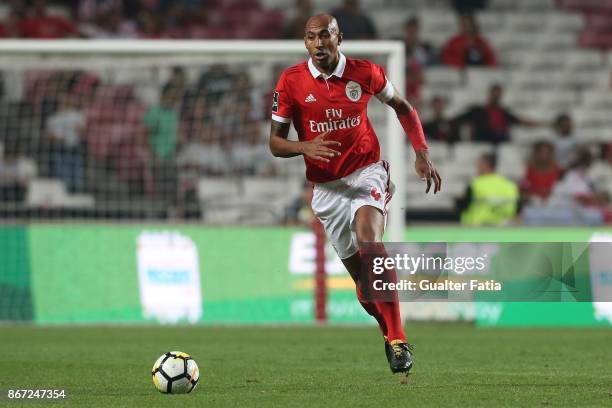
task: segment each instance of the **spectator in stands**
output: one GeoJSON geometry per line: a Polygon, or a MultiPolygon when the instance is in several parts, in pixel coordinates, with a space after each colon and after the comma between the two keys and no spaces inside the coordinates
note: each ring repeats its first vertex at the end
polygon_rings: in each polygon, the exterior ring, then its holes
{"type": "Polygon", "coordinates": [[[12,139],[19,140],[22,147],[21,152],[29,155],[33,154],[32,150],[36,147],[39,139],[39,133],[38,124],[32,120],[33,115],[31,105],[25,101],[7,101],[2,99],[0,91],[0,144],[12,139]]]}
{"type": "Polygon", "coordinates": [[[78,34],[76,27],[72,22],[61,16],[47,14],[47,7],[46,0],[34,0],[32,4],[27,10],[27,17],[22,21],[20,30],[23,37],[38,39],[58,39],[77,36],[78,34]]]}
{"type": "Polygon", "coordinates": [[[424,68],[433,62],[433,52],[430,45],[421,41],[419,37],[419,32],[420,24],[418,18],[414,17],[410,17],[405,24],[405,34],[403,40],[406,52],[406,97],[413,106],[419,109],[421,102],[421,90],[422,86],[425,81],[424,74],[424,68]]]}
{"type": "Polygon", "coordinates": [[[183,97],[186,95],[187,89],[187,79],[185,71],[182,66],[175,66],[171,68],[171,73],[170,77],[166,83],[165,86],[171,87],[175,89],[178,99],[182,101],[183,97]]]}
{"type": "Polygon", "coordinates": [[[131,20],[127,19],[121,5],[118,5],[96,15],[96,19],[90,23],[86,22],[80,25],[80,30],[83,35],[92,38],[136,38],[138,34],[136,24],[131,20]]]}
{"type": "Polygon", "coordinates": [[[79,21],[83,23],[92,23],[96,21],[99,17],[99,16],[107,11],[112,7],[117,6],[120,0],[79,0],[78,4],[76,7],[76,15],[79,21]]]}
{"type": "Polygon", "coordinates": [[[35,169],[28,165],[24,158],[20,154],[18,147],[18,139],[12,139],[5,144],[3,153],[0,159],[0,203],[20,203],[24,200],[29,180],[35,176],[35,169]]]}
{"type": "Polygon", "coordinates": [[[456,35],[448,40],[444,46],[441,53],[441,62],[447,65],[459,68],[464,68],[467,66],[486,66],[493,67],[497,65],[497,59],[494,51],[486,38],[480,34],[474,15],[464,14],[460,16],[460,32],[456,35]]]}
{"type": "Polygon", "coordinates": [[[71,92],[70,87],[74,73],[66,71],[52,71],[50,74],[41,76],[34,79],[31,90],[33,107],[33,113],[41,115],[41,125],[45,124],[48,117],[58,109],[59,101],[59,97],[64,94],[71,92]]]}
{"type": "Polygon", "coordinates": [[[181,137],[186,143],[197,139],[198,131],[201,126],[210,122],[212,118],[210,117],[205,95],[199,94],[195,91],[190,89],[185,94],[184,101],[181,108],[180,115],[180,125],[179,125],[181,137]],[[202,105],[202,109],[198,107],[202,105]]]}
{"type": "Polygon", "coordinates": [[[179,8],[183,10],[191,11],[196,9],[206,3],[206,1],[200,0],[140,0],[141,9],[150,10],[157,12],[166,13],[170,12],[173,8],[179,8]]]}
{"type": "Polygon", "coordinates": [[[19,14],[15,11],[11,10],[7,15],[4,20],[5,21],[0,22],[0,38],[17,38],[21,36],[20,25],[20,18],[19,14]]]}
{"type": "Polygon", "coordinates": [[[502,105],[503,90],[500,84],[493,84],[489,90],[488,102],[483,106],[473,106],[457,118],[457,123],[464,125],[468,125],[471,131],[471,138],[476,141],[495,143],[505,142],[510,140],[510,130],[513,125],[518,125],[530,127],[534,127],[545,126],[547,123],[539,122],[518,116],[510,110],[502,105]]]}
{"type": "Polygon", "coordinates": [[[262,132],[262,97],[258,89],[252,86],[250,78],[247,72],[240,72],[235,75],[235,82],[229,92],[225,93],[218,103],[217,118],[217,123],[222,135],[223,146],[228,152],[232,172],[243,175],[269,175],[273,167],[273,160],[267,149],[266,137],[262,132]]]}
{"type": "Polygon", "coordinates": [[[145,39],[158,39],[168,37],[164,31],[164,23],[161,14],[156,12],[152,10],[143,10],[138,17],[138,37],[145,39]]]}
{"type": "Polygon", "coordinates": [[[313,185],[310,181],[305,181],[300,196],[295,198],[285,210],[285,217],[284,224],[292,226],[302,226],[308,228],[310,228],[314,219],[314,215],[312,211],[311,204],[313,193],[313,185]]]}
{"type": "Polygon", "coordinates": [[[32,116],[31,104],[24,100],[16,101],[7,100],[5,97],[5,82],[4,78],[0,73],[0,144],[9,144],[14,140],[18,140],[21,147],[26,146],[30,149],[21,148],[21,153],[28,155],[32,155],[39,138],[38,125],[32,120],[32,116]]]}
{"type": "Polygon", "coordinates": [[[595,189],[607,193],[608,197],[612,198],[612,143],[608,143],[607,145],[602,146],[602,156],[600,161],[598,161],[590,168],[588,176],[592,181],[595,189]]]}
{"type": "Polygon", "coordinates": [[[459,14],[473,13],[479,10],[485,9],[488,5],[488,0],[451,0],[451,5],[457,12],[459,14]]]}
{"type": "Polygon", "coordinates": [[[184,118],[188,110],[186,105],[189,103],[193,104],[195,100],[195,95],[197,94],[194,89],[188,89],[186,70],[181,66],[175,66],[171,68],[170,76],[163,86],[166,87],[171,87],[175,89],[175,94],[177,101],[177,106],[180,118],[179,129],[179,139],[184,141],[186,134],[182,129],[184,126],[184,118]]]}
{"type": "Polygon", "coordinates": [[[495,172],[497,161],[495,154],[488,153],[481,156],[477,163],[477,175],[471,182],[465,194],[457,203],[457,207],[461,212],[461,223],[465,225],[477,226],[492,225],[502,225],[510,223],[517,213],[519,194],[518,188],[514,182],[495,172]]]}
{"type": "Polygon", "coordinates": [[[163,36],[166,38],[199,38],[203,36],[200,30],[205,29],[207,15],[206,14],[206,9],[194,3],[200,3],[200,0],[169,1],[161,0],[154,13],[161,17],[161,24],[163,27],[163,36]]]}
{"type": "Polygon", "coordinates": [[[247,175],[270,176],[274,171],[274,165],[273,158],[269,153],[269,149],[266,142],[267,134],[262,131],[261,122],[250,120],[242,125],[243,132],[239,133],[234,139],[231,147],[229,150],[231,161],[232,171],[241,175],[247,175]]]}
{"type": "Polygon", "coordinates": [[[341,7],[337,8],[330,13],[336,17],[339,26],[342,27],[342,32],[345,39],[353,40],[362,39],[360,40],[373,39],[377,37],[375,26],[370,17],[364,14],[360,11],[359,2],[358,0],[343,0],[341,7]]]}
{"type": "Polygon", "coordinates": [[[445,113],[446,104],[446,100],[440,96],[434,96],[431,101],[432,118],[424,123],[423,128],[424,132],[428,140],[443,141],[449,143],[453,143],[459,140],[459,136],[457,126],[455,122],[447,117],[445,113]]]}
{"type": "Polygon", "coordinates": [[[149,144],[151,148],[153,175],[155,186],[155,190],[161,200],[167,202],[174,203],[176,196],[175,192],[176,182],[176,172],[174,158],[177,143],[177,139],[179,119],[177,104],[177,91],[172,85],[168,84],[163,87],[159,103],[150,106],[143,118],[143,124],[147,132],[149,144]]]}
{"type": "Polygon", "coordinates": [[[205,95],[209,102],[213,103],[218,101],[224,94],[230,91],[235,81],[234,76],[229,72],[229,68],[224,64],[213,64],[205,71],[200,76],[197,86],[198,92],[205,95]]]}
{"type": "Polygon", "coordinates": [[[554,146],[548,142],[542,141],[533,145],[532,152],[528,161],[526,171],[523,180],[521,184],[523,197],[526,200],[546,200],[549,196],[555,184],[562,174],[562,169],[558,164],[555,157],[554,146]]]}
{"type": "Polygon", "coordinates": [[[183,117],[183,126],[185,137],[185,142],[177,156],[177,163],[179,167],[179,176],[185,185],[194,185],[198,177],[203,175],[210,176],[227,175],[230,170],[230,161],[228,157],[227,149],[222,148],[220,132],[215,126],[213,119],[214,114],[204,93],[188,97],[183,117]]]}
{"type": "Polygon", "coordinates": [[[223,134],[223,141],[231,143],[240,139],[249,133],[244,127],[251,122],[261,120],[261,113],[263,109],[260,105],[262,102],[261,94],[257,88],[252,86],[250,77],[245,70],[236,74],[231,88],[225,93],[221,97],[217,105],[217,111],[215,116],[216,122],[223,134]]]}
{"type": "Polygon", "coordinates": [[[80,0],[76,10],[77,15],[79,20],[83,22],[93,22],[99,19],[103,15],[115,8],[120,7],[128,20],[135,20],[142,8],[142,0],[80,0]]]}
{"type": "Polygon", "coordinates": [[[226,176],[230,174],[230,162],[227,151],[221,147],[219,132],[213,125],[212,117],[205,94],[189,95],[184,112],[183,121],[186,137],[186,141],[178,152],[176,160],[178,169],[178,212],[182,218],[200,218],[201,214],[197,192],[199,179],[203,176],[226,176]]]}
{"type": "Polygon", "coordinates": [[[304,38],[304,28],[308,19],[314,14],[312,0],[295,0],[295,16],[284,26],[283,37],[285,39],[300,39],[304,38]]]}
{"type": "Polygon", "coordinates": [[[49,116],[47,122],[46,133],[50,141],[52,164],[52,176],[62,180],[69,191],[84,191],[84,165],[85,116],[79,106],[76,95],[65,93],[59,96],[57,111],[49,116]]]}
{"type": "Polygon", "coordinates": [[[420,21],[416,16],[412,16],[406,21],[403,41],[405,46],[406,56],[406,61],[407,65],[412,64],[416,64],[422,67],[426,67],[434,63],[435,63],[435,53],[432,46],[428,43],[421,40],[420,35],[420,21]]]}
{"type": "Polygon", "coordinates": [[[590,176],[590,172],[593,162],[592,156],[588,148],[583,147],[577,149],[575,158],[562,180],[554,190],[554,194],[573,198],[576,202],[584,206],[596,206],[606,202],[606,196],[599,190],[598,190],[594,181],[590,176]]]}
{"type": "Polygon", "coordinates": [[[556,158],[559,164],[562,168],[566,168],[576,159],[575,155],[578,147],[576,139],[573,134],[573,122],[571,116],[565,112],[556,117],[553,124],[553,128],[556,138],[554,143],[555,147],[556,158]]]}
{"type": "Polygon", "coordinates": [[[406,89],[405,94],[406,98],[415,108],[420,109],[422,100],[422,85],[424,84],[425,80],[423,67],[415,61],[413,61],[406,64],[406,75],[405,79],[406,85],[406,89]]]}
{"type": "MultiPolygon", "coordinates": [[[[174,24],[167,28],[170,37],[175,38],[207,38],[212,35],[218,37],[220,32],[211,35],[210,28],[210,18],[206,9],[202,8],[203,9],[193,10],[189,12],[182,12],[174,24]]],[[[215,28],[219,31],[219,25],[215,28]]],[[[221,28],[222,32],[225,29],[221,28]]]]}
{"type": "Polygon", "coordinates": [[[525,208],[523,215],[526,224],[575,225],[600,225],[603,221],[603,210],[609,199],[604,192],[596,190],[593,182],[588,174],[592,164],[592,157],[588,149],[580,148],[576,152],[576,158],[562,178],[555,186],[545,206],[533,205],[525,208]]]}
{"type": "Polygon", "coordinates": [[[84,109],[90,108],[94,100],[96,92],[97,92],[100,86],[101,82],[100,78],[96,74],[83,72],[78,74],[73,83],[71,90],[77,95],[79,100],[78,103],[84,109]]]}

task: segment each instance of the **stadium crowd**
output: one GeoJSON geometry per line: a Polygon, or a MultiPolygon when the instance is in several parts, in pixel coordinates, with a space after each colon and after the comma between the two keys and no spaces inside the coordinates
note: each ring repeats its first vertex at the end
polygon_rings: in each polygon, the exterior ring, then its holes
{"type": "MultiPolygon", "coordinates": [[[[7,101],[0,83],[0,140],[4,148],[0,165],[0,192],[2,204],[24,202],[28,182],[37,175],[62,180],[69,192],[93,194],[97,203],[105,201],[140,200],[173,209],[169,216],[200,216],[196,186],[201,176],[274,176],[274,162],[267,149],[265,126],[267,122],[271,84],[265,89],[253,85],[247,70],[236,70],[219,63],[204,68],[195,84],[189,84],[183,69],[175,66],[156,103],[147,104],[140,100],[131,86],[106,83],[93,73],[78,71],[33,72],[26,74],[23,101],[7,101]]],[[[558,223],[599,224],[612,221],[612,143],[583,146],[576,135],[571,114],[559,111],[557,118],[528,118],[514,112],[503,103],[504,84],[496,83],[489,87],[486,103],[470,106],[459,114],[447,115],[445,98],[437,94],[425,101],[422,94],[429,66],[446,66],[461,69],[471,66],[499,67],[496,51],[479,29],[475,12],[487,6],[487,0],[449,1],[457,12],[457,32],[438,49],[421,37],[419,17],[407,18],[402,39],[406,47],[406,93],[411,103],[430,114],[423,124],[428,140],[452,145],[461,142],[484,142],[496,146],[510,142],[512,126],[541,128],[555,135],[554,141],[533,141],[531,154],[523,167],[523,178],[512,181],[518,191],[512,211],[491,223],[509,223],[520,210],[525,223],[558,223]]],[[[294,12],[286,20],[280,10],[263,8],[258,1],[216,0],[88,0],[55,2],[11,0],[8,11],[0,23],[0,37],[9,38],[302,38],[303,23],[315,11],[311,0],[296,0],[294,12]],[[49,8],[59,6],[63,13],[51,13],[49,8]]],[[[356,0],[344,0],[340,7],[330,11],[336,15],[346,39],[375,39],[385,37],[356,0]]],[[[496,156],[488,154],[479,159],[477,175],[462,197],[458,197],[455,218],[469,210],[478,177],[495,172],[496,156]]],[[[300,205],[305,192],[289,207],[285,222],[297,222],[291,214],[303,214],[300,205]]]]}

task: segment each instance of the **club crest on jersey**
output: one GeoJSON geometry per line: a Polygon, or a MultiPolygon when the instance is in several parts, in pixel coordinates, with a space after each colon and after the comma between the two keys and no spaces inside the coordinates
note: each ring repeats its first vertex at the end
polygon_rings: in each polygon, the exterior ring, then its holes
{"type": "Polygon", "coordinates": [[[356,102],[361,98],[362,92],[361,86],[357,83],[353,81],[349,81],[346,85],[345,91],[347,96],[351,101],[356,102]]]}

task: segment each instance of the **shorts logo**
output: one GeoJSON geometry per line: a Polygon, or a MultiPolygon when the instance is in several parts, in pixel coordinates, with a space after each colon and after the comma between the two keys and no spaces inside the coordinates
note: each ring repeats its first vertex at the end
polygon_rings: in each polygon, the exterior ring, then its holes
{"type": "Polygon", "coordinates": [[[380,201],[381,197],[381,194],[379,193],[375,187],[374,186],[371,190],[371,194],[372,196],[376,201],[380,201]]]}
{"type": "Polygon", "coordinates": [[[357,83],[353,81],[349,81],[346,85],[345,91],[346,95],[351,101],[356,102],[361,98],[362,92],[361,86],[357,83]]]}
{"type": "Polygon", "coordinates": [[[273,112],[277,113],[279,108],[279,93],[276,91],[274,91],[273,96],[272,112],[273,112]]]}

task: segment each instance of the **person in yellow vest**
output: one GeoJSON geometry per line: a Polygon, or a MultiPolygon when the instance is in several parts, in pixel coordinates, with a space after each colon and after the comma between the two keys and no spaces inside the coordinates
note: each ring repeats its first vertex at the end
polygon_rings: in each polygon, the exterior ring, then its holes
{"type": "Polygon", "coordinates": [[[471,182],[463,199],[459,201],[458,206],[461,211],[461,224],[469,226],[496,226],[508,224],[516,214],[518,209],[519,193],[517,185],[511,180],[495,172],[497,158],[494,154],[487,153],[482,155],[477,162],[477,175],[471,182]]]}

